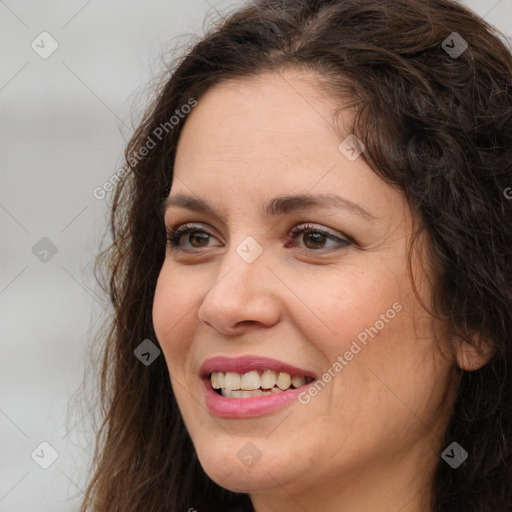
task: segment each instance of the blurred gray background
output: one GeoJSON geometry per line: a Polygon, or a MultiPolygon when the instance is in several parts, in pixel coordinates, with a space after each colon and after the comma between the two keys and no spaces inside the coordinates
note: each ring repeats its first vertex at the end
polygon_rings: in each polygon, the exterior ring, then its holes
{"type": "MultiPolygon", "coordinates": [[[[0,253],[0,512],[76,512],[86,483],[88,465],[92,452],[93,416],[87,408],[73,407],[73,398],[84,377],[90,337],[98,327],[106,304],[92,276],[92,264],[106,226],[106,201],[93,195],[120,167],[123,148],[148,100],[149,84],[160,75],[173,47],[203,33],[205,27],[235,9],[243,0],[116,0],[47,1],[0,0],[0,226],[2,239],[0,253]]],[[[512,35],[512,0],[466,0],[466,4],[507,35],[512,35]]]]}

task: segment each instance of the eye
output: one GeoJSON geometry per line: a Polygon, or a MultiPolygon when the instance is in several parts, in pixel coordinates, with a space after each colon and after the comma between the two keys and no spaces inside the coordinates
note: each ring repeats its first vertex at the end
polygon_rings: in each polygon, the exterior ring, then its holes
{"type": "MultiPolygon", "coordinates": [[[[297,248],[301,250],[313,250],[315,251],[332,248],[343,248],[352,244],[351,240],[340,237],[322,228],[316,227],[311,224],[303,224],[293,227],[288,234],[291,238],[302,240],[305,246],[297,248]],[[329,242],[331,246],[327,245],[329,242]]],[[[167,242],[172,250],[180,250],[193,252],[194,250],[213,246],[209,242],[215,238],[211,233],[201,226],[196,225],[184,224],[173,230],[167,230],[167,242]]],[[[285,247],[289,248],[293,246],[287,243],[285,247]]]]}
{"type": "Polygon", "coordinates": [[[184,224],[173,230],[167,230],[167,241],[171,249],[178,250],[193,250],[208,247],[209,238],[216,238],[209,232],[201,227],[188,224],[184,224]],[[188,243],[191,245],[184,248],[183,242],[188,243]]]}
{"type": "MultiPolygon", "coordinates": [[[[342,238],[326,230],[310,224],[304,224],[296,226],[290,230],[289,235],[295,239],[303,240],[305,246],[305,250],[320,250],[329,248],[324,245],[329,242],[334,242],[334,246],[339,246],[339,248],[343,248],[353,244],[348,238],[342,238]]],[[[299,249],[304,249],[304,247],[299,247],[299,249]]],[[[289,247],[288,243],[286,247],[289,247]]]]}

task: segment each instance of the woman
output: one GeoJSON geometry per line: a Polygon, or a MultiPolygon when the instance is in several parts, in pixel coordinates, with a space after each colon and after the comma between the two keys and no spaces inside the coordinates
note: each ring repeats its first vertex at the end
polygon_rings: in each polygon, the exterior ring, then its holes
{"type": "Polygon", "coordinates": [[[472,12],[449,0],[262,0],[242,8],[194,45],[172,70],[169,79],[128,146],[125,156],[129,167],[119,183],[112,208],[112,245],[99,262],[111,277],[110,294],[116,312],[106,342],[102,376],[105,421],[98,435],[94,472],[81,510],[122,511],[272,511],[479,512],[512,510],[512,358],[512,203],[504,192],[512,184],[512,57],[490,26],[472,12]]]}

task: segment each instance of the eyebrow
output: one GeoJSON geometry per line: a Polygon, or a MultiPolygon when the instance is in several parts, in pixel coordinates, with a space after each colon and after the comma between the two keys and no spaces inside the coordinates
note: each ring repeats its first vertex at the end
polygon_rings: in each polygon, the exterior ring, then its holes
{"type": "MultiPolygon", "coordinates": [[[[362,217],[367,220],[372,221],[377,219],[377,217],[361,206],[345,198],[332,194],[319,194],[315,195],[305,194],[300,195],[288,195],[276,197],[265,203],[261,206],[260,211],[263,215],[280,216],[308,211],[313,209],[322,208],[334,208],[345,209],[362,217]]],[[[182,194],[167,197],[162,203],[161,210],[164,215],[168,208],[179,207],[216,217],[225,223],[224,217],[216,211],[207,201],[193,196],[182,194]]]]}

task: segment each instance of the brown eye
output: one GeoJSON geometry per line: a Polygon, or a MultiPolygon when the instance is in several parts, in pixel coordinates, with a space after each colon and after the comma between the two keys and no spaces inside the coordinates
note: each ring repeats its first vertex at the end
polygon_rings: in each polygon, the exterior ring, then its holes
{"type": "MultiPolygon", "coordinates": [[[[318,250],[329,249],[344,248],[351,245],[351,241],[345,238],[340,237],[324,229],[316,227],[310,224],[304,224],[293,228],[288,235],[297,240],[302,241],[304,247],[298,247],[299,249],[320,251],[318,250]],[[326,246],[330,242],[332,243],[326,246]]],[[[286,247],[292,247],[288,243],[286,247]]]]}
{"type": "Polygon", "coordinates": [[[310,249],[316,249],[323,248],[323,245],[327,242],[327,238],[324,234],[316,232],[303,233],[303,240],[306,246],[310,249]]]}
{"type": "Polygon", "coordinates": [[[211,239],[215,239],[214,236],[203,228],[197,226],[183,225],[175,229],[167,232],[167,240],[171,249],[178,250],[189,251],[206,247],[211,247],[207,244],[211,239]]]}
{"type": "Polygon", "coordinates": [[[201,247],[205,246],[205,242],[207,243],[209,235],[207,233],[196,231],[188,233],[188,240],[191,244],[192,246],[197,247],[201,247]]]}

